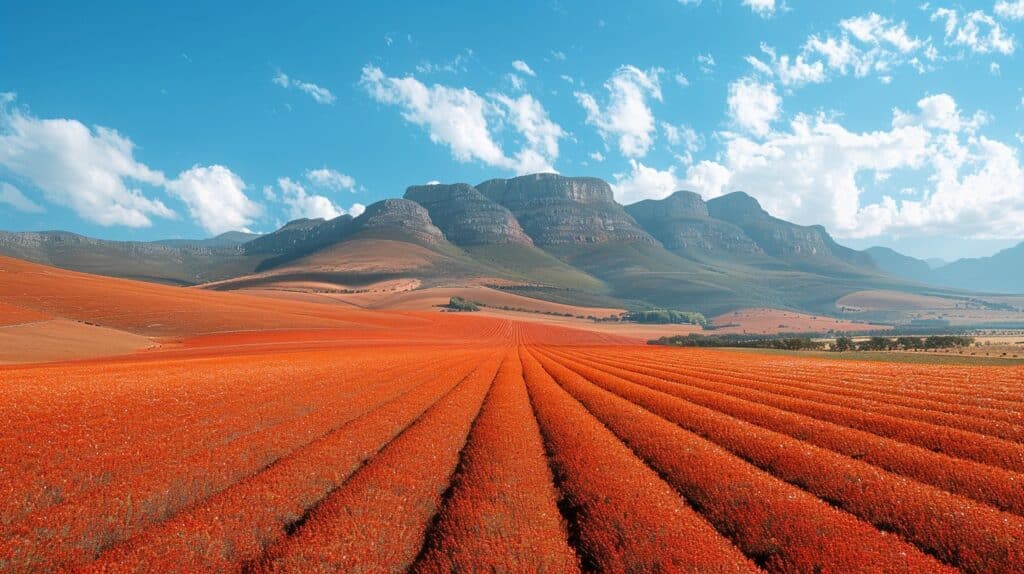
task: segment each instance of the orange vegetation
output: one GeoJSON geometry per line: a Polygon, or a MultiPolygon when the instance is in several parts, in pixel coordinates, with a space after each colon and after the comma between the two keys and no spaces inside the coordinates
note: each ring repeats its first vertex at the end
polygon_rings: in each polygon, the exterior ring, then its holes
{"type": "Polygon", "coordinates": [[[0,368],[0,571],[183,572],[521,571],[538,572],[1020,572],[1024,548],[1024,368],[873,363],[646,346],[595,333],[471,314],[368,311],[99,279],[0,260],[0,291],[5,306],[145,330],[147,321],[164,321],[164,332],[180,333],[157,349],[111,358],[0,368]],[[100,295],[114,286],[120,290],[120,307],[100,295]],[[277,330],[262,329],[262,321],[282,321],[277,330]]]}

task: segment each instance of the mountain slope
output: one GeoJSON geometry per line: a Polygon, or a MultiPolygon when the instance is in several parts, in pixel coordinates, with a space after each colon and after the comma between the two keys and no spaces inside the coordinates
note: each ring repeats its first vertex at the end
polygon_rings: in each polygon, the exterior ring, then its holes
{"type": "Polygon", "coordinates": [[[990,292],[1015,293],[1024,293],[1024,242],[1013,247],[1001,251],[990,257],[967,259],[961,259],[933,270],[930,277],[934,283],[957,288],[990,292]]]}
{"type": "MultiPolygon", "coordinates": [[[[661,200],[647,200],[625,207],[615,202],[611,187],[601,179],[547,174],[488,180],[478,185],[458,184],[409,187],[404,198],[377,201],[358,217],[294,220],[272,233],[256,237],[235,233],[207,240],[175,240],[151,243],[107,242],[59,232],[0,234],[0,253],[83,271],[181,284],[206,283],[214,289],[263,288],[341,291],[443,286],[490,285],[553,301],[608,307],[667,308],[717,314],[743,307],[776,307],[826,314],[835,312],[835,300],[854,291],[878,289],[911,292],[935,291],[920,283],[920,266],[890,251],[859,252],[840,245],[820,226],[799,226],[771,216],[748,194],[737,192],[705,202],[696,193],[679,191],[661,200]]],[[[985,276],[978,266],[1005,267],[998,279],[1006,290],[1019,281],[1012,252],[988,262],[959,262],[941,270],[950,286],[965,273],[985,276]]],[[[927,277],[937,282],[937,271],[927,277]]],[[[980,288],[981,281],[965,285],[980,288]]]]}
{"type": "Polygon", "coordinates": [[[686,191],[678,191],[661,200],[645,200],[626,206],[626,210],[640,225],[657,239],[668,249],[686,257],[713,257],[747,256],[763,254],[763,250],[737,226],[711,217],[706,204],[697,193],[686,191]]]}
{"type": "Polygon", "coordinates": [[[851,266],[866,271],[876,270],[870,255],[838,245],[821,225],[800,226],[771,216],[762,208],[757,200],[743,192],[735,192],[710,200],[707,204],[710,215],[716,219],[731,223],[742,229],[764,252],[797,267],[817,270],[850,272],[855,270],[845,268],[851,266]]]}
{"type": "Polygon", "coordinates": [[[872,258],[880,269],[884,272],[895,277],[899,277],[913,281],[924,283],[932,281],[932,267],[924,261],[905,255],[886,247],[872,247],[865,250],[872,258]]]}
{"type": "Polygon", "coordinates": [[[89,273],[171,284],[190,285],[222,279],[252,272],[259,263],[259,259],[247,256],[238,245],[219,246],[226,242],[210,240],[212,244],[191,241],[178,245],[176,240],[173,244],[100,240],[62,231],[43,231],[18,233],[0,232],[0,254],[6,255],[38,263],[89,273]]]}

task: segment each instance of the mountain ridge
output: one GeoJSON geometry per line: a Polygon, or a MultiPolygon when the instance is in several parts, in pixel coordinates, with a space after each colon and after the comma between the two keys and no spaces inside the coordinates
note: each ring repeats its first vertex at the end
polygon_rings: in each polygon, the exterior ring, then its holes
{"type": "Polygon", "coordinates": [[[187,285],[218,282],[218,289],[290,278],[348,287],[404,277],[435,286],[474,283],[503,285],[533,297],[639,308],[661,307],[718,313],[748,306],[769,306],[824,313],[834,312],[834,302],[842,295],[862,289],[921,289],[917,283],[887,274],[872,255],[840,245],[820,226],[800,226],[772,216],[751,196],[739,191],[706,201],[697,194],[683,189],[658,200],[646,200],[625,206],[616,202],[610,184],[597,178],[536,174],[486,181],[475,186],[464,183],[410,186],[402,198],[389,198],[372,204],[358,217],[292,220],[276,231],[233,244],[246,236],[229,235],[217,241],[110,242],[86,238],[70,241],[58,232],[43,235],[0,233],[0,253],[79,270],[187,285]]]}

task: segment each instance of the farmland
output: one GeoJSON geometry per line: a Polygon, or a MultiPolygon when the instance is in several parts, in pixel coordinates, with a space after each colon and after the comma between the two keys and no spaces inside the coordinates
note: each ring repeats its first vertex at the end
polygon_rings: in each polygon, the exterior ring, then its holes
{"type": "Polygon", "coordinates": [[[151,337],[155,347],[60,362],[0,366],[0,571],[421,572],[482,571],[589,572],[1019,572],[1024,559],[1024,370],[1018,366],[966,366],[871,362],[710,349],[651,347],[635,339],[480,314],[349,309],[335,305],[176,289],[7,264],[0,291],[4,322],[13,325],[75,320],[91,329],[151,337]],[[103,293],[120,292],[116,306],[103,293]]]}
{"type": "Polygon", "coordinates": [[[360,566],[390,571],[440,572],[480,568],[561,572],[578,570],[769,571],[1015,572],[1024,559],[1024,383],[1020,369],[841,362],[696,349],[660,349],[630,345],[578,344],[564,333],[526,324],[479,321],[458,325],[473,344],[388,344],[369,349],[356,344],[263,346],[258,354],[218,341],[146,356],[3,368],[2,388],[0,568],[9,572],[62,568],[101,572],[159,570],[351,571],[360,566]]]}

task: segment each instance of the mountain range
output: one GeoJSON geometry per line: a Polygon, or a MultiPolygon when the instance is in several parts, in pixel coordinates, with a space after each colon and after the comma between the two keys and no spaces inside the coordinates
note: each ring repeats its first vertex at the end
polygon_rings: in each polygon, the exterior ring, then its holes
{"type": "Polygon", "coordinates": [[[943,262],[937,265],[935,261],[917,259],[883,247],[873,247],[864,251],[872,256],[882,270],[893,276],[924,284],[992,293],[1024,293],[1024,242],[1013,247],[1001,251],[989,257],[959,259],[950,263],[943,262]]]}
{"type": "Polygon", "coordinates": [[[199,285],[222,290],[286,284],[332,288],[357,289],[391,280],[415,280],[419,286],[490,285],[546,300],[594,306],[653,307],[719,313],[743,307],[763,306],[826,313],[835,311],[835,301],[844,294],[867,289],[886,289],[920,293],[936,293],[928,283],[981,290],[1010,290],[1024,266],[1007,267],[1024,255],[1024,246],[984,260],[963,260],[936,269],[881,247],[859,252],[838,244],[822,226],[800,226],[769,215],[752,196],[737,191],[705,202],[698,194],[681,190],[661,200],[647,200],[624,207],[616,202],[609,184],[597,178],[537,174],[505,179],[493,179],[475,186],[463,183],[411,186],[402,197],[371,204],[361,216],[294,220],[266,236],[232,232],[205,240],[170,240],[154,242],[113,242],[62,232],[0,233],[0,253],[75,270],[183,285],[199,285]],[[991,266],[1004,268],[996,283],[987,283],[991,266]]]}

